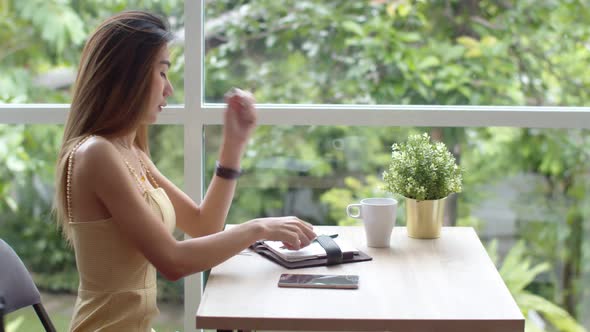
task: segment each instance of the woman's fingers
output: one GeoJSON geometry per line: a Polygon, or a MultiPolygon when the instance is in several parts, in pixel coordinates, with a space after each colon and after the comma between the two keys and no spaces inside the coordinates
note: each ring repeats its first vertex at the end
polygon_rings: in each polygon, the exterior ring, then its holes
{"type": "Polygon", "coordinates": [[[282,241],[287,248],[291,250],[298,250],[309,245],[316,237],[316,235],[311,224],[293,216],[289,216],[287,217],[265,218],[259,219],[265,226],[266,239],[276,241],[282,241]]]}
{"type": "Polygon", "coordinates": [[[228,106],[226,115],[231,116],[235,116],[239,123],[248,127],[250,127],[256,123],[255,101],[254,97],[250,92],[235,88],[231,88],[224,96],[225,100],[228,106]]]}
{"type": "Polygon", "coordinates": [[[281,240],[286,247],[290,250],[298,250],[302,247],[300,239],[296,231],[288,231],[286,230],[283,235],[284,235],[284,239],[282,240],[281,240]]]}
{"type": "Polygon", "coordinates": [[[225,101],[232,106],[237,106],[237,109],[242,110],[252,110],[255,102],[255,100],[253,96],[250,92],[235,88],[231,88],[224,96],[225,101]]]}
{"type": "Polygon", "coordinates": [[[285,217],[293,228],[290,228],[290,231],[294,233],[297,237],[296,243],[291,243],[292,246],[296,247],[297,245],[301,248],[308,246],[311,242],[316,236],[315,232],[313,230],[313,226],[307,222],[303,221],[296,217],[291,216],[289,217],[285,217]]]}
{"type": "Polygon", "coordinates": [[[296,217],[291,217],[295,219],[297,223],[296,224],[299,228],[303,234],[306,239],[308,244],[317,236],[313,230],[313,225],[300,219],[296,217]]]}
{"type": "Polygon", "coordinates": [[[310,224],[310,223],[303,221],[302,220],[302,224],[304,227],[304,231],[308,237],[314,238],[317,236],[314,231],[313,229],[313,225],[310,224]]]}

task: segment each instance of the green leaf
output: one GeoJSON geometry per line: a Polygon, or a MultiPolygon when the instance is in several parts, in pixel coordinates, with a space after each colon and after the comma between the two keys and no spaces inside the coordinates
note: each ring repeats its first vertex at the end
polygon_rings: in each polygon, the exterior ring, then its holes
{"type": "Polygon", "coordinates": [[[365,34],[361,25],[353,21],[349,21],[351,20],[347,21],[344,21],[342,24],[342,28],[343,26],[344,30],[351,32],[359,36],[364,36],[365,34]]]}
{"type": "Polygon", "coordinates": [[[422,69],[421,70],[436,66],[437,66],[440,64],[440,60],[436,57],[431,55],[432,56],[428,56],[419,62],[418,67],[418,69],[422,69]]]}
{"type": "Polygon", "coordinates": [[[397,34],[396,35],[397,39],[401,40],[401,41],[413,43],[414,42],[418,42],[422,40],[423,40],[423,36],[421,34],[413,32],[401,32],[397,34]]]}
{"type": "Polygon", "coordinates": [[[25,316],[18,316],[18,317],[11,321],[7,323],[6,328],[6,332],[15,332],[19,331],[19,327],[21,326],[24,321],[25,316]]]}
{"type": "Polygon", "coordinates": [[[550,269],[549,263],[544,263],[531,267],[530,259],[525,258],[525,251],[526,249],[524,241],[518,241],[511,249],[507,255],[499,272],[503,278],[507,286],[513,294],[520,291],[534,280],[537,275],[550,269]]]}
{"type": "Polygon", "coordinates": [[[486,247],[486,250],[492,262],[497,266],[499,261],[498,254],[498,243],[497,239],[493,239],[486,247]]]}
{"type": "Polygon", "coordinates": [[[462,36],[457,38],[457,42],[462,45],[469,49],[476,48],[480,47],[479,46],[479,41],[471,37],[467,36],[462,36]]]}
{"type": "Polygon", "coordinates": [[[576,320],[565,310],[551,302],[537,295],[526,292],[522,292],[516,295],[515,294],[515,299],[521,308],[533,309],[540,313],[554,326],[560,331],[567,332],[586,332],[586,329],[576,322],[576,320]]]}
{"type": "Polygon", "coordinates": [[[409,3],[402,3],[397,7],[397,11],[401,17],[405,17],[408,16],[412,9],[412,5],[409,3]]]}

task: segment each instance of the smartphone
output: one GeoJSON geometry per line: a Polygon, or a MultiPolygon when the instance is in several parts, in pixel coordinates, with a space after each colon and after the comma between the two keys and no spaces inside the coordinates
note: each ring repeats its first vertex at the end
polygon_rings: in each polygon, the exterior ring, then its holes
{"type": "Polygon", "coordinates": [[[358,287],[359,275],[331,275],[309,274],[282,274],[278,282],[279,287],[315,288],[324,288],[347,289],[357,289],[358,287]]]}

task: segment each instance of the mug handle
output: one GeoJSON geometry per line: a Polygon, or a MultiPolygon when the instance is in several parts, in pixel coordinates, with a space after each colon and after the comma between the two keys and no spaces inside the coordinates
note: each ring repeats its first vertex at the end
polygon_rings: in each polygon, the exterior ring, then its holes
{"type": "Polygon", "coordinates": [[[362,218],[362,213],[361,204],[349,204],[346,209],[347,213],[348,216],[354,218],[358,218],[356,219],[362,218]],[[352,208],[356,208],[358,209],[358,213],[357,214],[353,214],[351,211],[352,208]]]}

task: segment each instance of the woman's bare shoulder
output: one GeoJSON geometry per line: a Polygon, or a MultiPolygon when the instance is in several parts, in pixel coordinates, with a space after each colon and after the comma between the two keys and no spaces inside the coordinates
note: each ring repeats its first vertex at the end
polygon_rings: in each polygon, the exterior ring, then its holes
{"type": "Polygon", "coordinates": [[[74,155],[75,163],[85,170],[91,171],[99,168],[111,166],[118,163],[119,158],[117,149],[115,147],[110,141],[103,137],[99,136],[93,136],[85,141],[83,144],[79,146],[74,155]]]}

